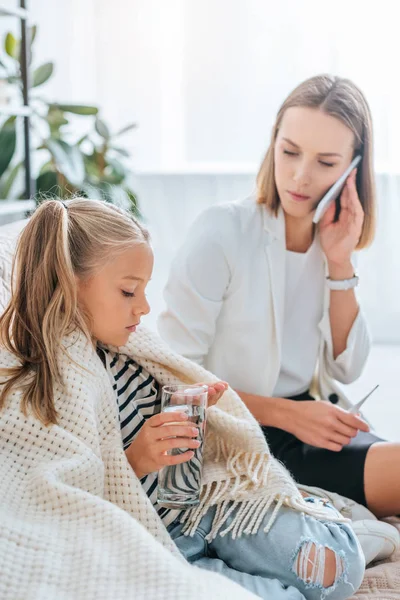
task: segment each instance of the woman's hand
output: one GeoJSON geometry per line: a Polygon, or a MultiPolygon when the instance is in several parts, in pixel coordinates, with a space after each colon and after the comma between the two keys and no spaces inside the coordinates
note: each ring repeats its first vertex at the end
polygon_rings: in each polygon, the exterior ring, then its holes
{"type": "Polygon", "coordinates": [[[346,445],[357,435],[358,431],[368,432],[369,428],[368,424],[358,416],[330,403],[321,401],[290,401],[293,403],[291,407],[291,417],[288,421],[288,426],[287,430],[303,442],[316,447],[338,452],[346,445]]]}
{"type": "Polygon", "coordinates": [[[334,222],[336,203],[332,203],[322,219],[319,227],[321,244],[322,248],[329,264],[340,266],[348,264],[361,236],[364,217],[364,213],[358,195],[356,187],[356,177],[357,169],[354,169],[348,178],[341,194],[340,200],[341,209],[338,222],[334,222]]]}
{"type": "Polygon", "coordinates": [[[169,465],[175,465],[189,461],[195,453],[190,449],[197,449],[201,443],[195,439],[200,431],[190,423],[186,414],[175,412],[166,412],[155,415],[147,420],[141,428],[138,434],[129,447],[125,452],[128,460],[139,479],[148,474],[159,470],[163,467],[169,465]],[[189,449],[185,452],[177,455],[171,455],[167,453],[170,449],[189,449]]]}

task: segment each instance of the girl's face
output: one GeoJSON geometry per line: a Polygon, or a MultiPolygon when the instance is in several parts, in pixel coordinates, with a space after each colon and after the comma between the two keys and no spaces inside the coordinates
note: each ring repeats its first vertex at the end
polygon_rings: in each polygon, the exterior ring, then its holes
{"type": "Polygon", "coordinates": [[[91,318],[91,328],[93,337],[97,340],[109,345],[120,346],[126,344],[130,335],[139,323],[142,316],[150,313],[150,307],[146,299],[145,290],[152,273],[153,265],[153,254],[150,246],[146,243],[134,245],[106,264],[90,278],[84,281],[78,280],[78,301],[91,318]]]}
{"type": "Polygon", "coordinates": [[[274,153],[275,167],[275,181],[282,206],[286,214],[292,217],[311,220],[315,209],[321,199],[349,165],[353,157],[355,140],[353,132],[339,120],[317,109],[305,107],[290,107],[284,114],[276,140],[274,153]]]}

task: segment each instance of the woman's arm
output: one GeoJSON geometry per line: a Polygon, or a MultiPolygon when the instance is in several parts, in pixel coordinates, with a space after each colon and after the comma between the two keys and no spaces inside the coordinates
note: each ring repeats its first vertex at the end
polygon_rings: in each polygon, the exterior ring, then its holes
{"type": "Polygon", "coordinates": [[[316,401],[297,401],[280,398],[264,397],[242,392],[237,392],[257,420],[260,424],[278,428],[287,431],[305,443],[313,446],[327,449],[333,451],[339,451],[355,437],[359,431],[369,431],[368,425],[359,417],[328,402],[316,401]]]}
{"type": "Polygon", "coordinates": [[[201,214],[189,231],[185,242],[174,259],[164,293],[166,308],[159,317],[158,324],[159,333],[176,352],[202,365],[214,340],[216,324],[230,282],[237,249],[237,242],[230,207],[218,206],[210,209],[201,214]]]}
{"type": "MultiPolygon", "coordinates": [[[[333,358],[335,359],[346,350],[348,337],[359,311],[359,308],[354,289],[347,290],[330,290],[330,306],[329,311],[332,341],[333,358]]],[[[351,279],[354,275],[354,268],[350,260],[342,265],[337,265],[333,263],[328,263],[329,277],[333,280],[340,280],[351,279]]]]}
{"type": "MultiPolygon", "coordinates": [[[[370,349],[370,338],[367,326],[358,305],[354,290],[340,291],[330,291],[330,303],[329,314],[324,314],[320,327],[326,344],[325,353],[325,360],[328,373],[334,378],[344,383],[350,383],[359,377],[365,365],[370,349]]],[[[336,280],[351,279],[355,273],[351,260],[360,238],[362,231],[364,215],[356,187],[356,169],[348,179],[340,198],[341,208],[339,218],[335,221],[335,204],[331,205],[320,223],[320,237],[321,245],[327,260],[330,279],[336,280]]]]}

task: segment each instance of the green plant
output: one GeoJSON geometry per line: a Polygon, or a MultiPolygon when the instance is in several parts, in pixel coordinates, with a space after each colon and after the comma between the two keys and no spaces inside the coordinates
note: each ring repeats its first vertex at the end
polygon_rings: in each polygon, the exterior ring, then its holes
{"type": "MultiPolygon", "coordinates": [[[[39,197],[44,194],[58,196],[62,198],[77,194],[92,198],[100,198],[127,208],[136,215],[140,215],[137,198],[129,183],[131,172],[128,162],[131,155],[126,149],[118,146],[116,142],[118,138],[134,128],[136,124],[131,124],[112,134],[108,126],[99,115],[99,109],[95,106],[69,104],[49,102],[35,91],[52,77],[54,70],[54,64],[48,61],[32,70],[32,86],[30,103],[33,110],[31,121],[36,156],[44,158],[36,176],[36,189],[39,197]],[[81,120],[79,130],[82,134],[82,124],[86,129],[86,133],[78,138],[74,124],[76,117],[81,120]]],[[[12,193],[23,163],[16,158],[17,133],[15,116],[5,121],[0,129],[0,198],[8,198],[12,193]]],[[[4,37],[4,56],[0,61],[0,77],[10,85],[21,88],[20,67],[20,41],[10,32],[4,37]]],[[[37,34],[37,26],[30,28],[30,65],[32,62],[34,41],[37,34]]]]}

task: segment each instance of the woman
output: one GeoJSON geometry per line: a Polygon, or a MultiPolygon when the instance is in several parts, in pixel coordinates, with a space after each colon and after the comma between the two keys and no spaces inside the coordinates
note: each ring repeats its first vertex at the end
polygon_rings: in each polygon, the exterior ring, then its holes
{"type": "Polygon", "coordinates": [[[372,162],[372,126],[368,104],[360,91],[351,81],[329,76],[317,76],[302,83],[287,98],[278,113],[270,145],[258,174],[256,197],[215,207],[204,212],[194,224],[173,265],[165,292],[167,308],[158,321],[160,333],[176,351],[204,365],[233,386],[261,425],[273,454],[286,465],[298,482],[334,491],[365,505],[379,517],[400,513],[400,478],[396,476],[400,457],[400,445],[385,443],[370,432],[367,424],[360,416],[347,413],[349,405],[335,381],[350,383],[360,376],[369,354],[370,340],[366,324],[355,294],[358,279],[353,264],[353,252],[367,246],[374,237],[376,203],[372,162]],[[317,227],[313,223],[313,216],[321,198],[346,169],[358,153],[363,159],[349,177],[338,202],[330,206],[317,227]],[[320,397],[331,402],[315,402],[310,389],[317,368],[320,397]]]}

